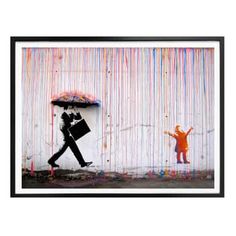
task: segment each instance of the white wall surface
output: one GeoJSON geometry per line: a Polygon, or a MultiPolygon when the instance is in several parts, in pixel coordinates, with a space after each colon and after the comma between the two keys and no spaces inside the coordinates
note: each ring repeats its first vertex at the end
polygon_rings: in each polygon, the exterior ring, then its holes
{"type": "MultiPolygon", "coordinates": [[[[217,107],[219,82],[218,73],[219,67],[215,58],[219,57],[218,51],[213,48],[214,44],[208,42],[201,45],[197,43],[180,48],[176,42],[168,48],[168,44],[160,46],[158,41],[155,48],[144,42],[140,48],[130,48],[130,43],[124,48],[117,48],[117,41],[112,48],[105,41],[104,46],[91,47],[91,42],[85,45],[69,43],[65,44],[68,48],[61,48],[61,43],[52,45],[44,43],[43,46],[48,48],[38,48],[37,43],[21,44],[22,49],[17,50],[16,55],[22,58],[21,64],[17,59],[17,65],[20,69],[16,76],[16,81],[20,84],[16,88],[18,94],[17,103],[22,97],[22,107],[16,115],[18,121],[22,116],[22,131],[16,132],[18,142],[22,147],[22,152],[16,153],[16,158],[22,158],[22,164],[18,168],[29,168],[33,165],[36,170],[44,170],[50,168],[46,161],[64,144],[59,128],[62,121],[61,116],[63,109],[51,104],[51,98],[65,92],[76,91],[91,95],[100,101],[100,105],[77,109],[89,125],[91,132],[77,141],[78,146],[86,160],[94,161],[88,170],[97,171],[103,170],[129,173],[136,176],[142,176],[151,170],[157,172],[165,169],[182,171],[197,170],[214,170],[214,162],[218,162],[218,146],[214,148],[214,140],[218,140],[217,124],[213,121],[219,116],[217,107]],[[194,129],[188,136],[189,149],[188,156],[191,165],[176,165],[176,159],[175,146],[176,140],[164,134],[165,129],[174,133],[174,128],[178,123],[185,132],[193,125],[194,129]]],[[[69,147],[57,162],[64,169],[76,169],[80,167],[69,147]]],[[[67,112],[77,112],[73,109],[69,108],[67,112]]]]}
{"type": "Polygon", "coordinates": [[[2,104],[1,121],[1,167],[0,178],[1,184],[0,211],[0,235],[54,235],[58,236],[65,235],[187,235],[195,236],[204,235],[223,235],[227,234],[234,235],[236,230],[234,226],[235,220],[234,213],[236,209],[235,201],[236,197],[235,170],[236,163],[235,152],[235,135],[236,131],[235,120],[235,104],[236,96],[235,89],[236,81],[234,77],[235,73],[236,36],[235,23],[236,19],[234,1],[209,1],[204,0],[194,1],[181,0],[177,1],[172,0],[160,1],[149,0],[143,1],[129,1],[125,0],[113,1],[104,0],[98,1],[48,1],[44,0],[38,1],[12,1],[1,1],[0,6],[1,35],[0,39],[1,97],[2,104]],[[226,166],[225,171],[226,195],[225,199],[104,199],[11,199],[9,191],[10,187],[10,172],[9,149],[10,135],[9,131],[10,123],[9,104],[10,52],[10,35],[40,35],[44,36],[55,35],[71,35],[78,36],[82,35],[119,36],[129,35],[134,36],[205,36],[220,35],[225,36],[226,49],[225,53],[226,59],[225,73],[226,79],[225,114],[226,166]]]}

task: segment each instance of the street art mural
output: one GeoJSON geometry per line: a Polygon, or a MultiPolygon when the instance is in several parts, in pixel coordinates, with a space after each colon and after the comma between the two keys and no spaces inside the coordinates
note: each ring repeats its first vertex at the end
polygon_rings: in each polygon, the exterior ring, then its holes
{"type": "Polygon", "coordinates": [[[124,187],[131,188],[163,186],[158,182],[160,178],[179,179],[179,183],[175,182],[170,187],[184,187],[183,183],[185,179],[199,179],[195,187],[213,187],[214,169],[214,66],[214,48],[91,48],[22,48],[22,164],[23,186],[28,187],[45,187],[44,183],[50,179],[51,187],[72,187],[124,187]],[[46,180],[39,182],[27,182],[29,178],[35,178],[35,176],[47,176],[46,180]],[[71,181],[60,183],[60,177],[71,181]],[[211,180],[205,185],[205,179],[211,180]],[[153,182],[142,182],[146,179],[153,182]]]}

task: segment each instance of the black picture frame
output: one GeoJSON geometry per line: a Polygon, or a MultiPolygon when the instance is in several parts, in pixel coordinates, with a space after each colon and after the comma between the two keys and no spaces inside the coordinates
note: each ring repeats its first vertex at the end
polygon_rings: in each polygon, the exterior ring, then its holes
{"type": "Polygon", "coordinates": [[[12,197],[224,197],[224,167],[225,163],[224,158],[224,37],[220,36],[208,37],[63,37],[44,37],[40,36],[28,37],[29,36],[23,37],[14,36],[10,38],[11,47],[10,50],[10,74],[11,78],[10,91],[10,100],[11,104],[10,115],[11,119],[10,134],[10,195],[12,197]],[[16,139],[15,134],[16,125],[15,127],[16,118],[15,114],[16,106],[15,100],[16,84],[15,82],[16,78],[16,70],[15,66],[16,58],[16,43],[19,42],[105,42],[107,41],[125,42],[134,41],[144,41],[171,42],[175,41],[182,42],[218,42],[220,46],[219,54],[220,86],[220,118],[219,116],[220,124],[220,139],[219,141],[220,145],[219,149],[220,159],[220,168],[219,172],[220,176],[220,189],[219,193],[172,193],[174,194],[166,193],[117,193],[68,193],[32,194],[33,193],[28,194],[22,193],[23,194],[16,193],[16,184],[15,177],[16,179],[15,150],[16,139]]]}

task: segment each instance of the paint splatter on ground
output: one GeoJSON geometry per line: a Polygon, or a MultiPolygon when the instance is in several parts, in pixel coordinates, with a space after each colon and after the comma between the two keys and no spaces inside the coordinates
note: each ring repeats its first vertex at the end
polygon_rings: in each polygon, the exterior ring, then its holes
{"type": "Polygon", "coordinates": [[[115,172],[93,172],[85,170],[78,170],[76,171],[59,169],[54,172],[54,177],[47,171],[37,171],[34,176],[31,176],[29,171],[24,172],[22,179],[22,187],[25,188],[213,188],[214,186],[213,172],[207,172],[203,171],[194,173],[195,172],[185,173],[175,173],[174,177],[171,172],[160,174],[162,173],[158,173],[148,172],[142,177],[136,178],[130,175],[126,174],[122,174],[115,172]]]}

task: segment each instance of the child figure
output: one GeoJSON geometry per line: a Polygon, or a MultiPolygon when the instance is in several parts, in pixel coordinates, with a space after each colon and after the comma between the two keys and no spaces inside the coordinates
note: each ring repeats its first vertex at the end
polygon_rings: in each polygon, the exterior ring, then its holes
{"type": "Polygon", "coordinates": [[[175,129],[175,133],[173,134],[168,131],[165,131],[164,133],[169,135],[176,139],[176,144],[175,151],[177,154],[177,164],[181,164],[183,162],[180,159],[181,154],[182,152],[184,162],[185,164],[189,164],[191,162],[187,160],[187,156],[188,146],[187,137],[189,134],[193,129],[192,127],[185,133],[180,127],[180,125],[176,125],[175,129]]]}

